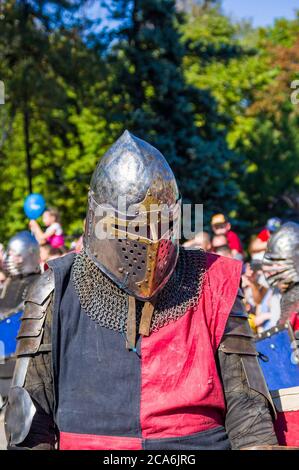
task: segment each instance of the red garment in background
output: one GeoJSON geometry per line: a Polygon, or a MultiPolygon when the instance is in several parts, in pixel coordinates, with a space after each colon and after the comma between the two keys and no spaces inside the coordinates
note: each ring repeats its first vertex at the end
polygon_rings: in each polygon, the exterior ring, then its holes
{"type": "Polygon", "coordinates": [[[298,312],[294,312],[296,313],[291,314],[290,318],[290,322],[294,331],[298,331],[299,329],[299,314],[298,312]]]}
{"type": "Polygon", "coordinates": [[[232,250],[236,250],[239,252],[237,253],[243,254],[243,250],[241,242],[237,234],[231,230],[226,234],[226,235],[228,242],[229,248],[232,250]]]}
{"type": "MultiPolygon", "coordinates": [[[[277,412],[277,418],[275,422],[275,430],[278,440],[279,444],[285,446],[292,446],[299,447],[299,410],[292,411],[277,412]]],[[[294,331],[299,331],[299,313],[295,312],[290,316],[290,322],[294,331]]]]}
{"type": "Polygon", "coordinates": [[[257,236],[261,241],[266,242],[268,241],[271,235],[269,230],[265,229],[263,229],[257,236]]]}

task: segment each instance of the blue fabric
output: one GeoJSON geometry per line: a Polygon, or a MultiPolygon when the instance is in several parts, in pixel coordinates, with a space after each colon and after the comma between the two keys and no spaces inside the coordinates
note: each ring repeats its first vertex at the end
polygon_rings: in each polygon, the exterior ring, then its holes
{"type": "Polygon", "coordinates": [[[259,362],[265,377],[267,385],[270,391],[299,386],[299,365],[293,360],[294,345],[292,345],[287,328],[270,336],[256,342],[256,350],[260,353],[259,362]]]}
{"type": "Polygon", "coordinates": [[[16,349],[17,342],[16,338],[19,330],[21,321],[21,317],[24,311],[20,311],[11,315],[7,318],[3,319],[0,323],[0,358],[7,358],[11,356],[15,353],[16,349]]]}

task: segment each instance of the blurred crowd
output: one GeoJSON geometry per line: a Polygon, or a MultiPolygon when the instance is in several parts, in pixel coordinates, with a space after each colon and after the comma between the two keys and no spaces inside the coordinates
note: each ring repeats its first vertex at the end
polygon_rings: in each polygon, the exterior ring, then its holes
{"type": "Polygon", "coordinates": [[[269,286],[262,270],[262,262],[268,241],[273,233],[277,231],[281,225],[281,220],[276,217],[269,219],[263,229],[258,233],[252,236],[249,242],[247,253],[244,250],[239,237],[232,229],[231,224],[227,218],[222,214],[215,214],[211,220],[211,228],[210,233],[206,232],[201,232],[196,235],[194,239],[186,242],[183,246],[191,248],[201,248],[207,251],[215,253],[219,255],[237,259],[243,262],[242,281],[242,286],[244,297],[244,301],[249,317],[250,324],[252,328],[256,333],[260,333],[276,325],[280,315],[280,306],[281,294],[277,288],[274,289],[269,286]]]}
{"type": "MultiPolygon", "coordinates": [[[[276,324],[280,316],[280,294],[278,290],[269,287],[262,270],[262,262],[268,241],[272,234],[280,228],[281,222],[279,218],[274,217],[268,220],[264,228],[258,233],[251,237],[246,252],[244,249],[239,236],[232,228],[231,223],[224,214],[216,214],[212,217],[209,232],[198,232],[194,238],[184,243],[185,248],[200,248],[219,255],[236,259],[243,263],[242,280],[242,286],[244,297],[244,301],[252,329],[257,333],[267,330],[276,324]]],[[[63,256],[70,252],[80,252],[82,248],[82,236],[71,241],[67,249],[65,245],[65,238],[58,211],[54,208],[49,208],[42,215],[42,226],[35,220],[30,220],[29,229],[40,245],[40,268],[43,273],[46,263],[50,260],[63,256]]],[[[3,266],[5,247],[0,243],[0,295],[6,281],[6,275],[3,266]]]]}
{"type": "MultiPolygon", "coordinates": [[[[82,235],[77,239],[72,240],[69,244],[69,248],[66,247],[65,238],[62,227],[58,210],[54,208],[49,208],[42,214],[42,223],[44,230],[36,220],[30,220],[28,228],[40,245],[40,271],[43,272],[48,261],[61,257],[70,252],[80,252],[82,248],[82,235]]],[[[7,280],[6,270],[4,269],[5,259],[5,245],[0,243],[0,299],[1,297],[1,293],[7,280]]],[[[83,232],[84,227],[82,229],[83,232]]]]}

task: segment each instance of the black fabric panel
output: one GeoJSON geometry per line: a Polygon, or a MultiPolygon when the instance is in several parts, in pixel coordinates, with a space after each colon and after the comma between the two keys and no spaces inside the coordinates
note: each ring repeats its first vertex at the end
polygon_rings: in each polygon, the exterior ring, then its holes
{"type": "Polygon", "coordinates": [[[143,441],[143,449],[146,450],[230,450],[230,444],[226,433],[224,427],[218,427],[211,430],[177,438],[148,439],[143,441]]]}
{"type": "MultiPolygon", "coordinates": [[[[65,275],[60,262],[58,276],[55,276],[55,301],[53,331],[53,360],[56,395],[56,422],[60,431],[65,432],[85,434],[137,437],[141,437],[140,420],[140,401],[141,359],[137,353],[125,350],[125,340],[121,334],[99,326],[95,321],[91,320],[81,308],[75,289],[71,280],[70,271],[65,275]],[[60,275],[63,280],[63,286],[59,279],[60,275]]],[[[140,351],[140,339],[137,344],[137,351],[140,351]]],[[[55,265],[51,264],[55,273],[55,265]]]]}

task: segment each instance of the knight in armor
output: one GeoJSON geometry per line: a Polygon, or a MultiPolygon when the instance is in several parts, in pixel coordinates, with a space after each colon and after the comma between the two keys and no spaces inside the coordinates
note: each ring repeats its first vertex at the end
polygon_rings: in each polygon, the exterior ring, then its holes
{"type": "Polygon", "coordinates": [[[39,260],[40,262],[39,245],[35,238],[27,231],[22,231],[11,238],[8,244],[4,257],[3,267],[7,277],[0,294],[0,333],[1,351],[0,355],[2,360],[0,366],[0,394],[2,398],[7,397],[15,363],[14,355],[16,346],[16,336],[20,323],[25,297],[31,284],[36,280],[40,272],[39,260]]]}
{"type": "Polygon", "coordinates": [[[291,322],[292,326],[295,331],[299,330],[299,224],[292,222],[288,222],[283,225],[271,238],[268,244],[263,263],[263,269],[268,282],[271,287],[279,289],[282,295],[281,306],[281,317],[279,322],[283,323],[288,320],[291,322]]]}
{"type": "Polygon", "coordinates": [[[17,350],[18,359],[5,419],[8,448],[43,449],[168,450],[199,449],[237,449],[277,443],[272,420],[272,401],[257,359],[257,354],[239,288],[242,266],[241,262],[196,250],[179,247],[180,211],[181,203],[175,178],[165,159],[157,149],[126,131],[101,159],[94,172],[91,182],[83,247],[81,252],[49,262],[49,268],[27,294],[17,350]]]}
{"type": "Polygon", "coordinates": [[[299,447],[299,338],[299,224],[292,222],[287,222],[269,240],[263,263],[263,270],[270,286],[278,288],[281,293],[281,316],[276,327],[260,335],[257,347],[264,341],[263,348],[267,347],[267,340],[272,349],[264,350],[269,360],[263,366],[265,370],[265,374],[277,411],[277,419],[275,427],[279,442],[284,445],[299,447]],[[276,356],[276,351],[281,360],[276,356]]]}

